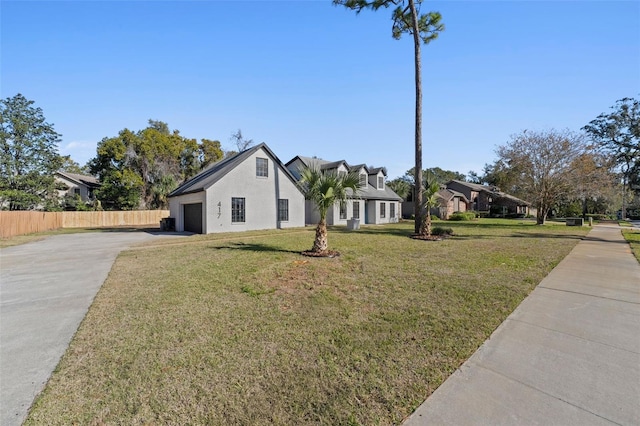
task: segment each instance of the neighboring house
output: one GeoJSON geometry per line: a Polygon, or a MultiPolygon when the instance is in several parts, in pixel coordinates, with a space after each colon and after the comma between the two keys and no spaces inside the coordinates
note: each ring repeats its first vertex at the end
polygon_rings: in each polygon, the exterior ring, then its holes
{"type": "Polygon", "coordinates": [[[484,212],[488,212],[489,216],[502,217],[523,217],[528,215],[535,214],[535,210],[531,208],[531,203],[500,191],[500,189],[494,186],[489,186],[455,180],[452,180],[446,183],[446,188],[462,194],[470,201],[469,210],[484,212]]]}
{"type": "Polygon", "coordinates": [[[72,196],[79,195],[82,201],[86,202],[94,200],[94,191],[101,186],[98,179],[92,176],[70,173],[62,171],[57,171],[54,175],[56,182],[63,184],[67,189],[59,189],[58,193],[60,197],[64,197],[68,195],[72,196]]]}
{"type": "Polygon", "coordinates": [[[211,165],[184,183],[169,194],[170,217],[175,219],[175,230],[206,234],[210,233],[300,227],[305,225],[304,217],[305,199],[294,178],[266,144],[262,143],[211,165]]]}
{"type": "MultiPolygon", "coordinates": [[[[351,194],[347,202],[343,205],[337,204],[328,210],[326,219],[327,225],[346,225],[349,219],[358,219],[365,224],[378,224],[398,222],[401,215],[401,198],[396,193],[386,186],[385,180],[387,175],[385,167],[375,168],[368,168],[365,164],[350,165],[344,160],[330,162],[322,159],[299,156],[298,155],[284,165],[298,181],[300,176],[299,171],[302,167],[317,164],[322,171],[332,171],[345,174],[356,171],[360,177],[360,189],[355,195],[351,194]]],[[[319,222],[319,213],[316,207],[311,201],[306,200],[305,220],[306,224],[315,224],[319,222]]]]}
{"type": "MultiPolygon", "coordinates": [[[[441,188],[437,193],[438,203],[436,206],[432,207],[430,213],[441,219],[446,220],[454,213],[472,210],[470,201],[463,193],[441,186],[441,188]]],[[[414,207],[413,194],[409,193],[406,201],[402,202],[402,210],[405,218],[409,219],[413,215],[414,207]]],[[[423,207],[422,211],[424,214],[425,208],[423,207]]]]}
{"type": "Polygon", "coordinates": [[[441,219],[448,220],[452,213],[469,211],[469,201],[465,195],[457,191],[445,188],[437,192],[439,201],[439,205],[432,209],[431,213],[436,215],[441,219]]]}

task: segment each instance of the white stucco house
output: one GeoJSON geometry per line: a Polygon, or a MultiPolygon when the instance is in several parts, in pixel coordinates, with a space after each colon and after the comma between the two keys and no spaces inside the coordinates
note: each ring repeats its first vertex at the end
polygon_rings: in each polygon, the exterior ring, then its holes
{"type": "MultiPolygon", "coordinates": [[[[358,172],[360,179],[360,188],[356,195],[351,194],[347,203],[343,205],[335,204],[327,213],[326,221],[328,225],[346,225],[348,220],[357,219],[364,224],[380,224],[397,222],[401,216],[401,207],[402,199],[392,190],[386,186],[387,171],[384,167],[370,168],[363,164],[349,165],[345,160],[335,161],[328,161],[316,158],[297,156],[285,164],[287,168],[295,178],[299,180],[299,171],[301,167],[317,164],[324,171],[333,171],[340,173],[358,172]]],[[[310,224],[317,224],[319,220],[319,213],[314,203],[306,200],[305,209],[305,223],[310,224]]]]}
{"type": "Polygon", "coordinates": [[[211,165],[181,185],[169,194],[170,217],[175,219],[175,230],[207,234],[211,233],[298,227],[304,227],[305,199],[293,176],[266,144],[262,143],[211,165]]]}

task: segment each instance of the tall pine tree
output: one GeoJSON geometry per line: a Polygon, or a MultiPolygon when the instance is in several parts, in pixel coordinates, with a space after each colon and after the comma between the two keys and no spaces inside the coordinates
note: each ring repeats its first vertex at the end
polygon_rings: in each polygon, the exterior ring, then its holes
{"type": "Polygon", "coordinates": [[[52,124],[46,122],[41,108],[33,107],[34,101],[27,100],[21,93],[0,101],[0,207],[11,210],[54,209],[58,208],[57,192],[55,186],[54,173],[62,166],[62,160],[58,153],[57,144],[60,140],[60,136],[54,129],[52,124]]]}

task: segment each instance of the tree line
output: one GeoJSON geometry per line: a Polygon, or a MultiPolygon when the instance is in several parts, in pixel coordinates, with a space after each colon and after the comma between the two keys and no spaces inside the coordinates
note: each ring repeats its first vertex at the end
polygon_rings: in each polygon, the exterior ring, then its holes
{"type": "MultiPolygon", "coordinates": [[[[496,187],[505,192],[532,203],[537,212],[537,223],[543,224],[549,215],[564,217],[592,214],[613,214],[619,209],[623,218],[627,215],[627,207],[640,208],[640,103],[632,98],[625,98],[616,102],[610,112],[601,114],[581,128],[581,132],[566,130],[526,130],[511,136],[510,140],[496,149],[496,161],[485,165],[481,174],[470,170],[466,175],[455,171],[443,170],[437,167],[423,170],[422,189],[423,194],[434,183],[442,185],[451,180],[459,180],[496,187]]],[[[415,186],[414,169],[410,169],[402,176],[391,181],[387,184],[404,199],[411,199],[415,186]]]]}
{"type": "Polygon", "coordinates": [[[640,103],[632,98],[624,98],[617,101],[609,113],[603,113],[581,128],[581,132],[562,130],[524,131],[511,137],[507,143],[496,148],[497,159],[491,164],[485,165],[480,181],[531,202],[537,208],[537,223],[542,224],[550,213],[563,217],[593,214],[605,214],[612,215],[619,211],[622,218],[626,217],[629,206],[640,207],[640,103]]]}
{"type": "MultiPolygon", "coordinates": [[[[186,138],[163,121],[149,120],[147,128],[136,131],[124,129],[115,136],[103,138],[98,144],[95,157],[83,166],[58,153],[57,146],[61,137],[46,120],[41,109],[34,106],[34,102],[19,94],[0,101],[0,208],[7,210],[59,210],[69,206],[70,200],[59,200],[54,174],[59,170],[96,176],[102,184],[95,194],[102,208],[119,210],[167,208],[167,195],[182,182],[212,164],[251,146],[254,141],[245,138],[240,129],[230,137],[237,150],[224,150],[219,140],[186,138]]],[[[485,166],[481,174],[471,171],[465,174],[436,167],[422,170],[421,190],[428,188],[435,182],[441,185],[452,179],[469,181],[498,187],[503,191],[531,202],[538,211],[538,223],[542,223],[551,212],[562,217],[591,213],[609,213],[620,205],[624,216],[625,207],[637,202],[640,191],[640,103],[631,97],[616,101],[610,112],[601,114],[583,127],[581,133],[564,130],[524,130],[496,149],[496,161],[485,166]]],[[[388,181],[388,186],[405,199],[412,199],[416,173],[413,167],[404,176],[388,181]]]]}
{"type": "Polygon", "coordinates": [[[224,150],[220,141],[206,138],[198,140],[182,136],[178,130],[171,130],[166,122],[149,119],[147,128],[135,131],[124,128],[115,136],[105,137],[98,143],[95,156],[82,166],[69,157],[59,155],[57,147],[62,138],[46,120],[42,110],[20,93],[13,97],[0,100],[0,208],[7,210],[42,210],[53,211],[65,209],[84,210],[96,208],[113,210],[154,209],[166,209],[168,205],[167,195],[181,183],[215,162],[232,155],[253,145],[253,140],[245,138],[240,130],[232,134],[230,139],[236,149],[224,150]],[[94,194],[97,202],[89,207],[76,196],[59,197],[59,190],[65,190],[53,177],[57,171],[96,176],[101,184],[94,194]]]}

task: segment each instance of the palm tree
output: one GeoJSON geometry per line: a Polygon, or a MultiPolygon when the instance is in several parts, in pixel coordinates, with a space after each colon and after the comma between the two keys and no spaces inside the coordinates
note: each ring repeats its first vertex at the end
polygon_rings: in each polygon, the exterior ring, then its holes
{"type": "Polygon", "coordinates": [[[320,220],[317,226],[315,238],[311,252],[318,253],[325,253],[328,249],[326,217],[328,209],[337,203],[345,203],[349,194],[349,188],[355,196],[359,189],[359,175],[356,173],[340,174],[335,171],[331,171],[323,172],[317,164],[312,164],[300,169],[300,177],[299,184],[302,189],[306,199],[312,201],[316,206],[320,215],[320,220]]]}
{"type": "Polygon", "coordinates": [[[432,181],[423,192],[423,204],[425,209],[425,213],[422,220],[420,228],[419,235],[422,236],[430,237],[432,231],[431,212],[431,208],[437,205],[439,201],[439,197],[438,192],[440,189],[438,182],[432,181]]]}

